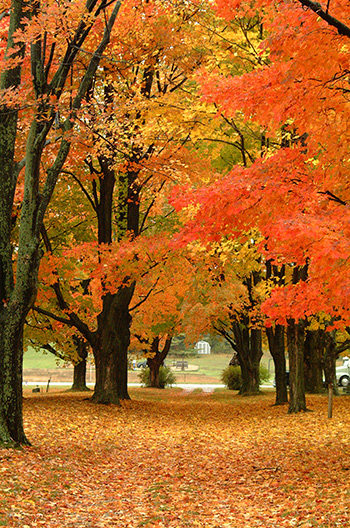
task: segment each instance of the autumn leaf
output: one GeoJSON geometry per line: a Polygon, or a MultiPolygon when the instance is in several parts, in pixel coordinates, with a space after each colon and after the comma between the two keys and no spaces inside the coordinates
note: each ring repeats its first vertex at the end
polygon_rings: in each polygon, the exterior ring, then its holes
{"type": "Polygon", "coordinates": [[[0,518],[3,525],[15,528],[43,526],[50,528],[62,527],[109,526],[137,528],[162,526],[170,528],[192,526],[216,528],[227,527],[234,528],[247,527],[335,526],[348,524],[350,516],[348,504],[349,488],[349,435],[345,424],[350,419],[346,396],[336,399],[334,418],[330,423],[326,415],[326,399],[322,396],[309,396],[308,405],[315,411],[294,416],[286,415],[283,407],[272,407],[273,393],[247,399],[225,390],[211,394],[198,393],[190,395],[176,389],[161,391],[137,388],[132,392],[133,400],[120,407],[95,405],[85,401],[83,396],[54,393],[35,395],[26,392],[24,403],[26,429],[34,446],[17,451],[1,453],[0,518]]]}

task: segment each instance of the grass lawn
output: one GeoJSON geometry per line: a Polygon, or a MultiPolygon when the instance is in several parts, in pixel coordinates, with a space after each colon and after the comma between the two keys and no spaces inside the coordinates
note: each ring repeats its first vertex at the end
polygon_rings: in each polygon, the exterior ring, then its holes
{"type": "Polygon", "coordinates": [[[26,352],[25,350],[24,356],[23,369],[53,369],[57,367],[57,365],[61,365],[64,363],[60,360],[55,358],[53,354],[46,352],[38,352],[30,346],[26,352]]]}
{"type": "Polygon", "coordinates": [[[124,403],[121,407],[97,405],[86,400],[86,394],[49,393],[27,394],[24,401],[25,429],[34,446],[22,450],[0,451],[0,526],[15,528],[104,528],[295,528],[330,528],[350,526],[350,434],[348,425],[350,417],[349,396],[335,398],[333,420],[327,419],[327,398],[320,396],[309,396],[307,402],[312,412],[288,416],[286,406],[273,407],[274,395],[270,393],[246,399],[229,390],[206,394],[199,392],[188,394],[180,390],[131,389],[132,400],[124,403]]]}
{"type": "Polygon", "coordinates": [[[198,365],[199,367],[198,373],[216,377],[221,378],[222,371],[228,366],[229,362],[232,357],[232,354],[215,354],[201,355],[199,354],[193,358],[189,358],[188,360],[190,364],[198,365]]]}
{"type": "MultiPolygon", "coordinates": [[[[178,383],[222,383],[221,377],[223,370],[227,367],[232,356],[231,354],[212,354],[208,355],[199,355],[185,358],[188,363],[190,368],[183,371],[179,369],[174,372],[178,383]]],[[[55,358],[51,353],[39,352],[30,347],[24,354],[24,370],[38,369],[43,371],[49,369],[57,369],[57,366],[63,366],[63,362],[55,358]]],[[[53,381],[66,381],[67,369],[61,369],[55,372],[53,376],[53,381]],[[64,370],[64,378],[62,375],[63,370],[64,370]]],[[[139,370],[134,371],[129,370],[129,382],[139,382],[139,370]]],[[[174,361],[179,360],[179,356],[174,356],[170,355],[166,360],[168,365],[172,365],[174,361]]],[[[93,380],[88,372],[88,382],[93,380]]],[[[29,381],[38,381],[37,378],[29,381]]]]}

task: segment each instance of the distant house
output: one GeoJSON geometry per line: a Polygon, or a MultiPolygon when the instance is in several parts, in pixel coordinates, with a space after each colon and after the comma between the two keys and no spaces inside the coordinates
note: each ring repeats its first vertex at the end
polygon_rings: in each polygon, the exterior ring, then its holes
{"type": "Polygon", "coordinates": [[[194,348],[197,350],[198,354],[210,354],[211,352],[211,347],[209,343],[204,341],[200,341],[195,344],[194,348]]]}

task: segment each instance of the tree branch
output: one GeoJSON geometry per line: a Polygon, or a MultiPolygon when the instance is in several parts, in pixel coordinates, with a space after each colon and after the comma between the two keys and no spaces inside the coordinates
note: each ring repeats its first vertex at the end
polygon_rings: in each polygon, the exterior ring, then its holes
{"type": "Polygon", "coordinates": [[[48,311],[36,306],[33,306],[33,310],[54,320],[62,323],[72,327],[73,326],[75,326],[73,322],[69,319],[64,318],[56,315],[51,312],[48,311]]]}
{"type": "Polygon", "coordinates": [[[344,205],[348,205],[347,202],[344,201],[339,197],[335,195],[331,192],[327,190],[328,191],[319,192],[319,194],[322,194],[327,196],[332,201],[334,201],[339,204],[344,205]]]}
{"type": "MultiPolygon", "coordinates": [[[[80,318],[77,314],[72,311],[65,299],[60,286],[59,278],[57,275],[57,280],[51,286],[55,293],[58,305],[62,311],[67,313],[69,319],[67,319],[57,316],[38,307],[33,307],[36,311],[53,319],[76,328],[92,346],[95,339],[95,334],[89,328],[80,318]]],[[[44,225],[43,224],[41,232],[45,246],[48,252],[52,254],[52,250],[51,243],[44,225]]]]}
{"type": "Polygon", "coordinates": [[[147,294],[137,303],[132,307],[129,310],[129,312],[133,311],[141,305],[144,304],[151,294],[155,288],[158,282],[160,277],[159,276],[153,285],[149,290],[147,294]]]}
{"type": "Polygon", "coordinates": [[[322,7],[320,3],[309,0],[298,0],[299,3],[315,12],[318,16],[324,20],[330,25],[336,28],[340,35],[344,35],[350,38],[350,28],[335,18],[328,14],[328,10],[329,4],[328,4],[326,12],[322,7]]]}
{"type": "Polygon", "coordinates": [[[93,209],[96,214],[97,210],[95,204],[86,188],[84,186],[79,179],[75,174],[68,170],[61,170],[61,173],[64,174],[70,175],[79,186],[83,193],[86,197],[93,209]]]}
{"type": "Polygon", "coordinates": [[[336,351],[337,356],[338,355],[346,350],[350,348],[350,340],[347,340],[337,346],[335,351],[336,351]]]}
{"type": "Polygon", "coordinates": [[[67,361],[67,357],[63,354],[61,353],[51,345],[48,342],[47,344],[41,345],[41,348],[45,350],[46,350],[64,361],[67,361]]]}

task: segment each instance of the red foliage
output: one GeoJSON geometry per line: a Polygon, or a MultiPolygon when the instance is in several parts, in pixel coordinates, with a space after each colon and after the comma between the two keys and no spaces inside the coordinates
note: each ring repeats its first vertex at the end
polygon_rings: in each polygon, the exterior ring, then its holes
{"type": "MultiPolygon", "coordinates": [[[[288,316],[298,317],[323,312],[345,324],[350,324],[350,315],[348,302],[350,290],[348,257],[350,248],[349,181],[349,106],[347,98],[347,77],[349,69],[349,38],[338,33],[336,28],[315,15],[311,10],[304,10],[299,2],[232,2],[217,2],[220,14],[228,18],[245,14],[259,13],[266,37],[260,44],[261,55],[270,53],[259,68],[239,76],[224,77],[219,73],[202,75],[201,80],[205,100],[216,103],[220,112],[230,117],[240,115],[261,125],[277,144],[282,138],[280,149],[272,148],[262,150],[262,155],[248,168],[236,167],[218,183],[173,200],[177,207],[186,207],[189,200],[196,212],[184,231],[185,241],[197,236],[206,241],[218,240],[222,236],[241,236],[254,226],[265,237],[260,247],[265,256],[279,264],[286,263],[297,265],[308,264],[309,274],[307,283],[283,291],[277,290],[264,308],[271,318],[280,320],[288,316]]],[[[346,1],[332,8],[332,15],[342,21],[348,21],[350,9],[346,1]]]]}

